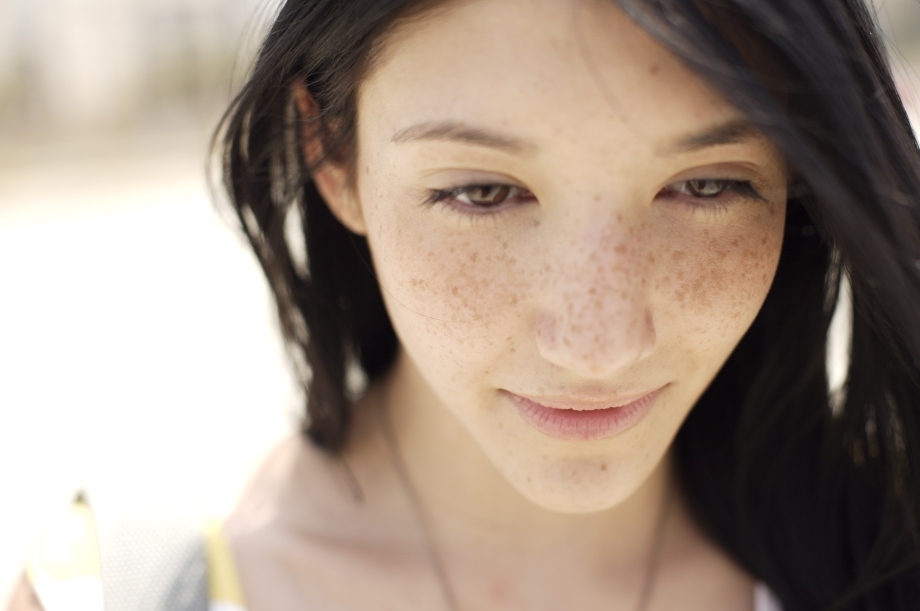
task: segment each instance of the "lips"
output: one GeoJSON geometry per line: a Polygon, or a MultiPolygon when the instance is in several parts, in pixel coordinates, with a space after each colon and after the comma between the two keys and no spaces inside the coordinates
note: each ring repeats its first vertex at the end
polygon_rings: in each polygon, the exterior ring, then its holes
{"type": "Polygon", "coordinates": [[[649,412],[665,386],[642,395],[622,398],[604,404],[598,400],[559,396],[536,399],[528,398],[506,391],[517,411],[524,420],[545,434],[560,439],[585,441],[611,438],[629,429],[643,419],[649,412]]]}

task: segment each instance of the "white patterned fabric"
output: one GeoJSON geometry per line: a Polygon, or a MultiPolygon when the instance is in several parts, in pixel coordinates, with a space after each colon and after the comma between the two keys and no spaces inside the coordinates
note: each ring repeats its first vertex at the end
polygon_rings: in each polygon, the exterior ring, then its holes
{"type": "Polygon", "coordinates": [[[187,514],[151,510],[109,515],[98,521],[101,573],[106,611],[207,611],[209,603],[208,588],[208,570],[202,533],[201,520],[187,514]]]}

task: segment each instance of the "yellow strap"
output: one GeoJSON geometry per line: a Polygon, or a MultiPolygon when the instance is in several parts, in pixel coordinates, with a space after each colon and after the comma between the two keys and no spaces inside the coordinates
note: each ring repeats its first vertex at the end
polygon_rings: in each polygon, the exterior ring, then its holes
{"type": "Polygon", "coordinates": [[[240,608],[244,608],[244,600],[231,549],[222,531],[222,521],[218,519],[213,519],[208,522],[206,530],[206,540],[209,574],[209,590],[211,603],[222,603],[236,606],[240,608]]]}

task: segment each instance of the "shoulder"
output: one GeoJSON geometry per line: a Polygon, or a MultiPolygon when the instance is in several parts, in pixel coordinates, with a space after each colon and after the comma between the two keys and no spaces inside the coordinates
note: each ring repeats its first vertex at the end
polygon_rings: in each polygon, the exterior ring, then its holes
{"type": "MultiPolygon", "coordinates": [[[[381,453],[387,450],[374,437],[373,424],[360,416],[355,419],[345,451],[335,456],[317,448],[300,436],[293,435],[281,441],[267,456],[247,486],[236,508],[224,523],[223,530],[232,552],[249,608],[301,609],[307,604],[327,608],[336,601],[349,600],[354,593],[354,575],[363,574],[362,567],[394,556],[392,547],[407,537],[396,516],[406,516],[405,508],[400,506],[386,461],[381,453]]],[[[380,566],[366,567],[368,579],[380,573],[380,566]]]]}
{"type": "Polygon", "coordinates": [[[327,522],[360,502],[361,491],[352,480],[348,463],[315,447],[300,435],[290,435],[278,443],[267,455],[246,486],[237,505],[225,523],[225,533],[230,537],[282,527],[287,528],[294,527],[302,531],[317,527],[324,528],[328,526],[327,522]]]}
{"type": "Polygon", "coordinates": [[[340,452],[333,454],[317,447],[300,434],[291,434],[275,445],[255,471],[225,525],[225,532],[230,537],[277,528],[294,529],[301,533],[320,532],[327,534],[339,523],[351,524],[352,518],[367,513],[366,508],[381,500],[390,490],[387,447],[380,437],[372,409],[374,403],[366,398],[353,406],[353,416],[346,445],[340,452]]]}

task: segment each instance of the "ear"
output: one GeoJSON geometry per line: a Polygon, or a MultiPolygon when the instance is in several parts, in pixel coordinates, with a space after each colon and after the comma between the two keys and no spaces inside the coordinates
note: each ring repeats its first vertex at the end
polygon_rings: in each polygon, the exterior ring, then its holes
{"type": "Polygon", "coordinates": [[[334,216],[346,227],[353,232],[360,235],[366,235],[366,227],[361,207],[355,190],[349,180],[348,169],[341,165],[323,159],[324,153],[320,139],[309,127],[309,122],[319,115],[319,108],[302,80],[296,80],[293,86],[293,93],[298,113],[304,124],[302,135],[304,143],[304,157],[308,165],[312,170],[312,178],[318,191],[334,216]]]}

